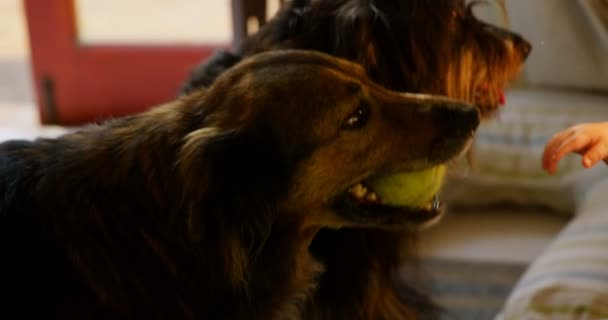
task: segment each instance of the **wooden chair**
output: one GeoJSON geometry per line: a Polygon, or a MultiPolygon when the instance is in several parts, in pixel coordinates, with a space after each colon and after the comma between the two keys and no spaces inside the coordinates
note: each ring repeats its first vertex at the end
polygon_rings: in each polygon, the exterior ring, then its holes
{"type": "MultiPolygon", "coordinates": [[[[259,26],[263,25],[266,21],[267,4],[267,0],[232,0],[233,37],[234,41],[237,42],[246,37],[248,33],[248,22],[251,17],[257,20],[259,26]]],[[[285,0],[280,0],[280,3],[283,4],[285,0]]]]}
{"type": "MultiPolygon", "coordinates": [[[[32,68],[32,76],[41,123],[46,124],[79,125],[88,122],[140,112],[150,107],[175,98],[189,73],[199,62],[212,54],[217,49],[230,47],[232,43],[208,43],[193,45],[168,45],[102,44],[84,45],[79,42],[75,5],[73,0],[24,0],[26,18],[28,27],[32,68]]],[[[247,21],[254,17],[261,26],[266,20],[266,0],[232,0],[233,41],[239,41],[247,35],[247,21]]]]}

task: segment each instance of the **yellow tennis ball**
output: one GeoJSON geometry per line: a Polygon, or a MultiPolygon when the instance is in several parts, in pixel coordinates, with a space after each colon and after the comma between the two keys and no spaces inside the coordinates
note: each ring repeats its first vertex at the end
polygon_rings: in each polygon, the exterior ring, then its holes
{"type": "Polygon", "coordinates": [[[409,172],[401,172],[393,174],[379,176],[369,181],[371,187],[379,196],[383,204],[388,205],[415,207],[425,207],[430,203],[439,191],[442,185],[446,171],[446,165],[439,165],[424,170],[409,172]]]}

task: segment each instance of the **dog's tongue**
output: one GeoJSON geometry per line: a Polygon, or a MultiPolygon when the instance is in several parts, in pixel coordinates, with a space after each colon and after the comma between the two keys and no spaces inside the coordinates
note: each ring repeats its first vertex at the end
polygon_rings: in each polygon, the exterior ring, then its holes
{"type": "Polygon", "coordinates": [[[503,90],[499,90],[499,104],[501,105],[505,105],[506,101],[506,99],[505,94],[503,90]]]}

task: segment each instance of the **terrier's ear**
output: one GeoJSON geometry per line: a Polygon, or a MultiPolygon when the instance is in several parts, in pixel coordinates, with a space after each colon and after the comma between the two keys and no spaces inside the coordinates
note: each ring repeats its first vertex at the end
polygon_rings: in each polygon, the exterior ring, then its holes
{"type": "Polygon", "coordinates": [[[228,51],[222,50],[218,50],[217,52],[198,66],[191,72],[189,80],[184,85],[181,91],[182,94],[187,94],[201,87],[209,87],[219,75],[242,60],[242,57],[228,51]]]}
{"type": "Polygon", "coordinates": [[[358,61],[370,74],[372,78],[390,76],[373,74],[379,70],[390,70],[391,68],[382,68],[381,65],[386,64],[385,60],[391,58],[385,55],[380,57],[379,52],[390,52],[395,53],[399,52],[395,45],[399,39],[394,39],[389,20],[382,11],[377,8],[373,1],[349,1],[339,8],[335,18],[335,46],[334,50],[337,55],[353,60],[358,61]]]}
{"type": "MultiPolygon", "coordinates": [[[[296,9],[301,9],[307,7],[311,5],[311,0],[292,0],[292,8],[296,9]]],[[[318,1],[312,0],[312,4],[313,3],[318,1]]]]}

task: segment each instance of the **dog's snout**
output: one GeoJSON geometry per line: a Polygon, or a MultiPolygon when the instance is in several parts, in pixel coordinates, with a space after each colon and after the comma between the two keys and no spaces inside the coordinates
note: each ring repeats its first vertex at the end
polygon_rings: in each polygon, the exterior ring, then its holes
{"type": "Polygon", "coordinates": [[[518,34],[513,32],[509,32],[508,40],[512,42],[514,48],[520,56],[522,61],[526,60],[529,55],[530,54],[532,49],[532,45],[526,40],[521,36],[518,34]]]}
{"type": "Polygon", "coordinates": [[[484,27],[485,30],[506,41],[510,41],[513,45],[520,55],[522,60],[526,60],[530,53],[532,49],[532,45],[527,41],[519,34],[506,29],[502,28],[489,24],[485,24],[484,27]]]}
{"type": "Polygon", "coordinates": [[[433,107],[432,111],[433,119],[440,131],[444,132],[448,135],[457,136],[472,134],[473,131],[477,129],[480,121],[480,116],[476,107],[468,104],[455,102],[447,102],[433,107]]]}
{"type": "Polygon", "coordinates": [[[522,60],[524,60],[528,57],[531,52],[532,48],[532,45],[522,37],[516,34],[514,34],[513,39],[514,45],[520,54],[522,58],[522,60]]]}
{"type": "Polygon", "coordinates": [[[437,105],[432,108],[432,117],[436,130],[436,136],[434,137],[429,158],[433,162],[439,163],[447,161],[458,155],[465,149],[472,137],[480,122],[480,115],[477,109],[472,105],[456,102],[450,102],[437,105]]]}

